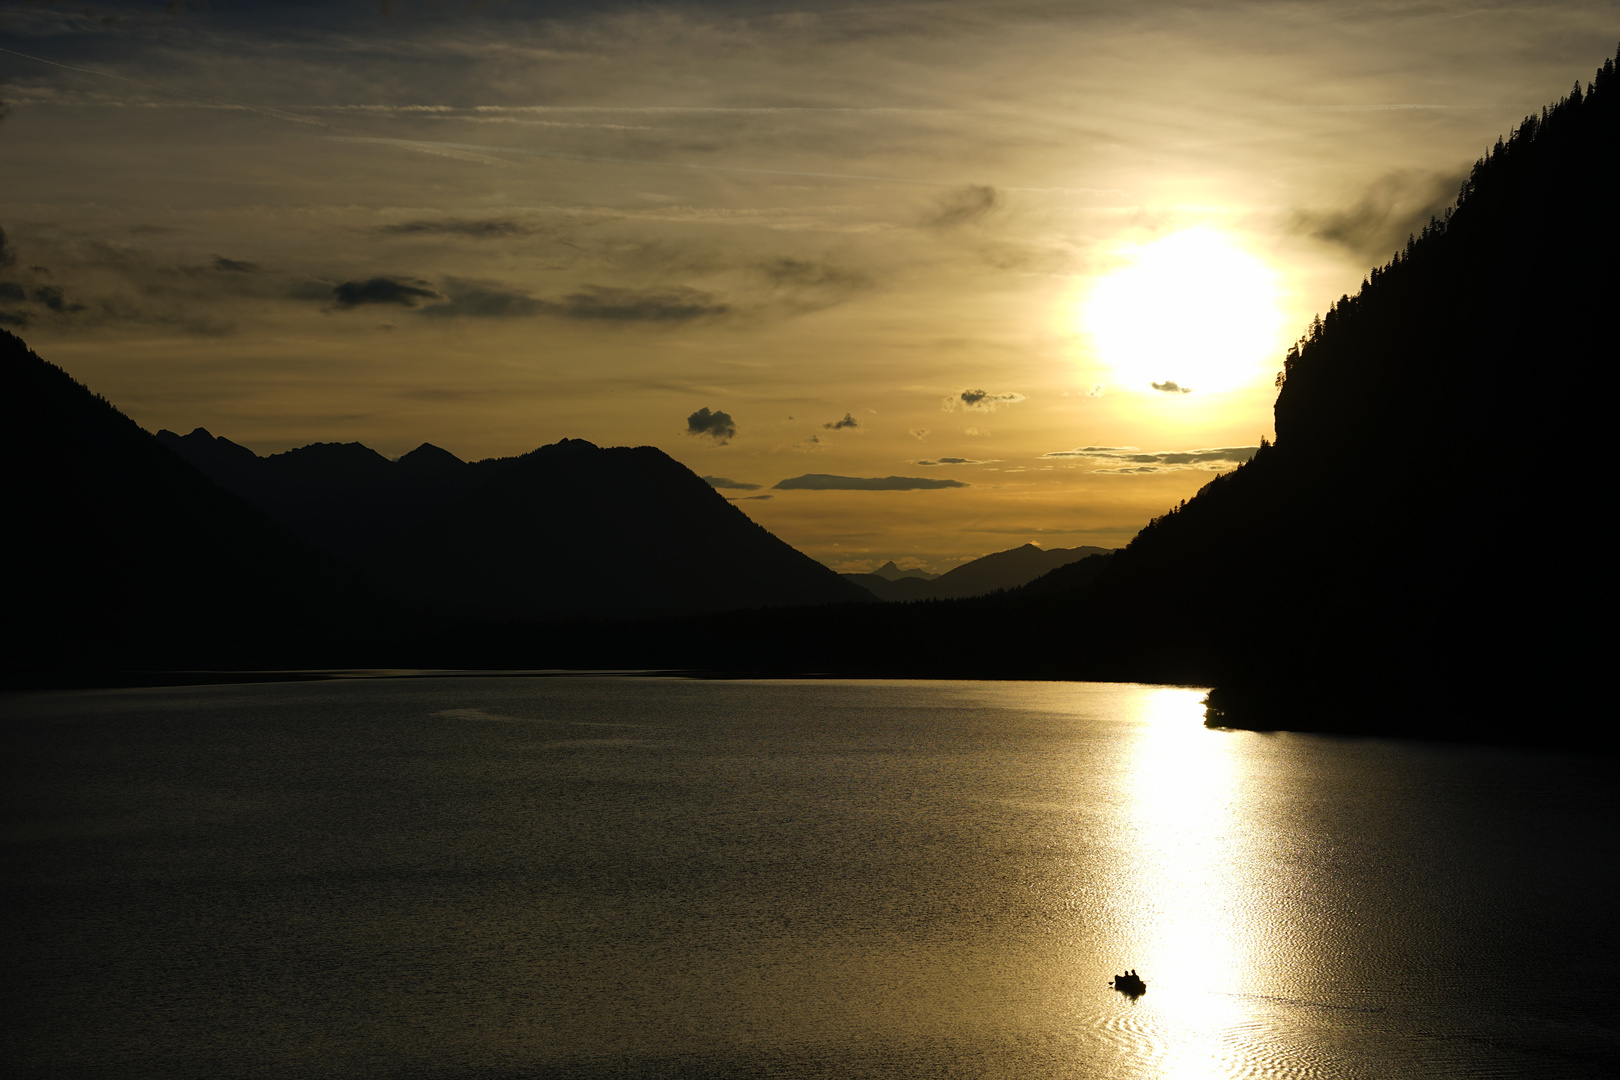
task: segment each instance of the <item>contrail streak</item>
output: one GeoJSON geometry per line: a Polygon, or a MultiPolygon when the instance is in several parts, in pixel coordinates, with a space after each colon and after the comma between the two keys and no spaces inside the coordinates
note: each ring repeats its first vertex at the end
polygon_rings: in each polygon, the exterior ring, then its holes
{"type": "Polygon", "coordinates": [[[274,108],[217,95],[207,96],[180,90],[160,84],[147,82],[112,73],[63,63],[0,47],[0,52],[63,69],[128,83],[137,86],[200,102],[211,103],[219,102],[274,118],[315,126],[331,127],[326,121],[274,108]]]}
{"type": "MultiPolygon", "coordinates": [[[[963,187],[960,181],[944,181],[877,175],[698,164],[575,154],[560,152],[453,142],[374,137],[332,135],[325,138],[336,141],[391,145],[428,152],[456,151],[477,155],[497,153],[565,160],[744,174],[859,181],[948,188],[963,187]]],[[[1119,194],[1123,189],[1033,187],[997,185],[1001,190],[1073,194],[1119,194]]]]}
{"type": "MultiPolygon", "coordinates": [[[[481,155],[504,154],[564,160],[739,174],[870,182],[942,188],[960,187],[962,183],[878,175],[701,164],[599,156],[476,144],[347,135],[326,136],[337,141],[388,145],[485,162],[494,160],[481,155]]],[[[108,72],[68,64],[0,47],[0,52],[67,70],[119,81],[204,103],[222,103],[269,117],[332,129],[333,123],[310,116],[217,95],[201,95],[108,72]]],[[[802,109],[721,110],[694,108],[693,112],[722,111],[821,111],[920,112],[945,110],[832,109],[822,110],[802,109]]],[[[1112,193],[1099,189],[1062,189],[997,185],[1008,191],[1087,193],[1112,193]]],[[[678,111],[673,107],[641,107],[628,111],[678,111]]],[[[575,107],[576,111],[623,111],[606,107],[575,107]]]]}

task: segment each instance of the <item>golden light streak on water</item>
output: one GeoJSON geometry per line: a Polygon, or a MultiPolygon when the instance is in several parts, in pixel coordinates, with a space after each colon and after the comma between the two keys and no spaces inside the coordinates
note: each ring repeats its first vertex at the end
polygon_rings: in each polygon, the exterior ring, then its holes
{"type": "Polygon", "coordinates": [[[1199,1080],[1230,1075],[1243,1065],[1232,1054],[1232,1039],[1247,1021],[1244,998],[1231,996],[1234,989],[1246,985],[1260,961],[1254,946],[1265,938],[1250,900],[1251,883],[1243,879],[1231,851],[1246,789],[1245,759],[1235,742],[1202,727],[1202,691],[1166,687],[1144,695],[1125,781],[1133,844],[1125,870],[1132,935],[1143,955],[1130,962],[1149,983],[1149,993],[1137,1003],[1160,1038],[1153,1073],[1165,1080],[1199,1080]]]}

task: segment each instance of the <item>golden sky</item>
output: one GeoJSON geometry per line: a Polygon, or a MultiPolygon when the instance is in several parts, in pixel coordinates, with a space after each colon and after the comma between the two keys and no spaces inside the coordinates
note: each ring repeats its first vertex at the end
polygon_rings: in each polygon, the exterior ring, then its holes
{"type": "Polygon", "coordinates": [[[660,447],[703,475],[733,479],[739,507],[791,544],[843,571],[895,560],[936,569],[1033,540],[1047,547],[1118,544],[1269,435],[1273,380],[1288,342],[1453,196],[1472,162],[1520,119],[1591,75],[1620,37],[1620,3],[1065,3],[771,4],[237,4],[0,6],[0,228],[0,322],[150,429],[204,427],[265,454],[316,441],[360,441],[394,457],[427,440],[468,459],[520,453],[562,437],[660,447]],[[964,486],[911,490],[773,489],[779,481],[806,475],[953,480],[964,486]]]}

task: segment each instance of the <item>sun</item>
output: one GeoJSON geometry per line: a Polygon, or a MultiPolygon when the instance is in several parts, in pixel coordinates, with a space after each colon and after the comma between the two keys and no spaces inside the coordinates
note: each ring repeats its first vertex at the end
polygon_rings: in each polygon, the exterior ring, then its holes
{"type": "Polygon", "coordinates": [[[1081,329],[1091,336],[1099,359],[1114,371],[1114,385],[1121,389],[1162,391],[1172,394],[1227,391],[1268,380],[1281,345],[1282,315],[1278,306],[1276,277],[1263,261],[1243,249],[1234,238],[1213,228],[1197,227],[1169,235],[1135,250],[1127,266],[1099,280],[1080,309],[1081,329]]]}

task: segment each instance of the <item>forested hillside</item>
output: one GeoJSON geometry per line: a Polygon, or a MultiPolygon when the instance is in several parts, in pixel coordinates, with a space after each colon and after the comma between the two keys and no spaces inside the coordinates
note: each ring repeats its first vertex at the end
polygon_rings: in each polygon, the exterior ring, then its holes
{"type": "Polygon", "coordinates": [[[1276,405],[1276,443],[1143,531],[1121,555],[1085,608],[1142,642],[1143,663],[1161,655],[1186,676],[1218,685],[1213,701],[1231,724],[1513,737],[1516,725],[1578,726],[1605,663],[1600,625],[1613,582],[1597,518],[1605,486],[1593,471],[1612,425],[1601,389],[1614,358],[1620,175],[1620,89],[1610,60],[1591,84],[1530,119],[1476,164],[1455,206],[1317,321],[1286,358],[1276,405]]]}
{"type": "Polygon", "coordinates": [[[16,336],[0,330],[0,450],[11,570],[7,588],[4,657],[0,669],[8,673],[89,672],[122,669],[231,666],[280,667],[353,662],[351,649],[381,617],[372,595],[335,561],[293,537],[248,503],[220,489],[107,402],[35,354],[16,336]]]}

